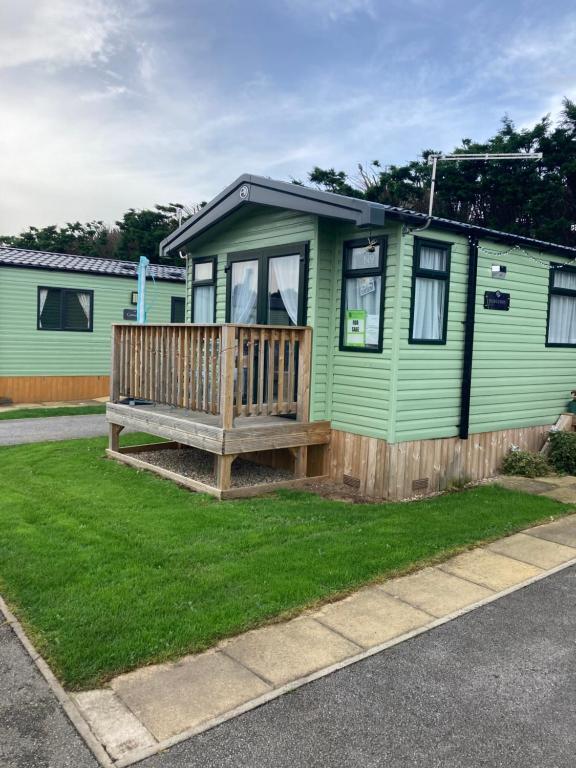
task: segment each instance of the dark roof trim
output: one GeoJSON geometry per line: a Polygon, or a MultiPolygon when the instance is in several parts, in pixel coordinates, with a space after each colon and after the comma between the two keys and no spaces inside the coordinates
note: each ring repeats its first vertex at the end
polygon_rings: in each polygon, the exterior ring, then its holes
{"type": "MultiPolygon", "coordinates": [[[[182,248],[243,205],[255,204],[273,206],[351,222],[358,227],[382,227],[387,218],[405,223],[409,226],[418,227],[426,223],[427,215],[410,210],[307,188],[303,186],[247,174],[243,174],[160,244],[160,254],[164,255],[182,248]]],[[[451,231],[504,243],[522,245],[531,248],[563,255],[567,258],[576,258],[576,249],[523,236],[445,219],[441,217],[432,217],[431,229],[451,231]]]]}
{"type": "Polygon", "coordinates": [[[160,254],[164,255],[182,247],[230,214],[242,206],[253,204],[265,205],[294,210],[321,216],[349,221],[359,227],[379,227],[384,225],[385,217],[385,210],[383,206],[363,200],[313,190],[299,185],[271,180],[261,177],[244,174],[224,190],[160,244],[160,254]]]}
{"type": "MultiPolygon", "coordinates": [[[[430,233],[436,230],[455,232],[471,237],[489,239],[497,243],[504,243],[512,245],[519,245],[534,249],[558,254],[571,259],[576,258],[576,248],[511,233],[504,232],[488,228],[433,216],[431,227],[422,233],[422,237],[433,237],[430,233]]],[[[425,214],[391,206],[385,206],[387,218],[400,221],[408,226],[417,228],[423,226],[429,217],[425,214]]],[[[415,236],[419,234],[416,228],[413,232],[415,236]]]]}

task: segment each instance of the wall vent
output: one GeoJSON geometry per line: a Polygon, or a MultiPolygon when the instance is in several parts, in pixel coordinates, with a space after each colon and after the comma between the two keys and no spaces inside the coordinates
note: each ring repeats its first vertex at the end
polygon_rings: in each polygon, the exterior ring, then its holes
{"type": "Polygon", "coordinates": [[[360,489],[360,480],[359,478],[355,478],[349,475],[345,474],[343,476],[343,483],[347,485],[356,489],[360,489]]]}
{"type": "Polygon", "coordinates": [[[429,478],[420,478],[412,481],[412,491],[420,491],[427,490],[429,485],[429,478]]]}

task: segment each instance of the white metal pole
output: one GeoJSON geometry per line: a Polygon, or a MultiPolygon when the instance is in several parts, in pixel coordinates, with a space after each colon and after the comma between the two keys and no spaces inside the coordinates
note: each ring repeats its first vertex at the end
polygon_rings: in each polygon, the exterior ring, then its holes
{"type": "Polygon", "coordinates": [[[429,206],[428,217],[431,218],[432,217],[434,194],[435,190],[436,176],[437,164],[438,156],[434,154],[433,159],[432,167],[431,184],[430,191],[429,206]]]}
{"type": "Polygon", "coordinates": [[[146,324],[145,290],[146,292],[146,273],[149,262],[148,258],[144,256],[140,256],[138,268],[138,289],[137,312],[137,324],[146,324]]]}

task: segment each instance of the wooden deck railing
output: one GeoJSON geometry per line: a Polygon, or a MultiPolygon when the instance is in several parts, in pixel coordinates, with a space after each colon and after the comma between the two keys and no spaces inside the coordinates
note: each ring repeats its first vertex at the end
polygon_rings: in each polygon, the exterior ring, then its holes
{"type": "Polygon", "coordinates": [[[215,414],[221,414],[223,427],[230,428],[235,416],[295,414],[299,420],[308,421],[311,350],[311,328],[305,327],[217,324],[212,325],[180,324],[145,325],[115,324],[113,329],[111,388],[110,401],[117,402],[122,398],[135,398],[215,414]]]}

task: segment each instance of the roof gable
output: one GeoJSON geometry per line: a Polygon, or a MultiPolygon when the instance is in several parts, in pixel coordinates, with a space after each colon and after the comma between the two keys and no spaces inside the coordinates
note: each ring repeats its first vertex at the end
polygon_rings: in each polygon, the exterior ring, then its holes
{"type": "MultiPolygon", "coordinates": [[[[300,185],[247,174],[243,174],[204,207],[160,243],[160,254],[164,255],[184,247],[235,211],[244,206],[258,204],[299,211],[350,222],[360,228],[374,228],[383,226],[387,219],[402,222],[411,227],[417,228],[423,226],[428,220],[427,214],[365,200],[312,189],[300,185]]],[[[560,254],[568,258],[576,258],[576,248],[570,247],[433,216],[429,231],[435,229],[460,232],[466,236],[478,236],[498,242],[504,242],[560,254]]]]}

